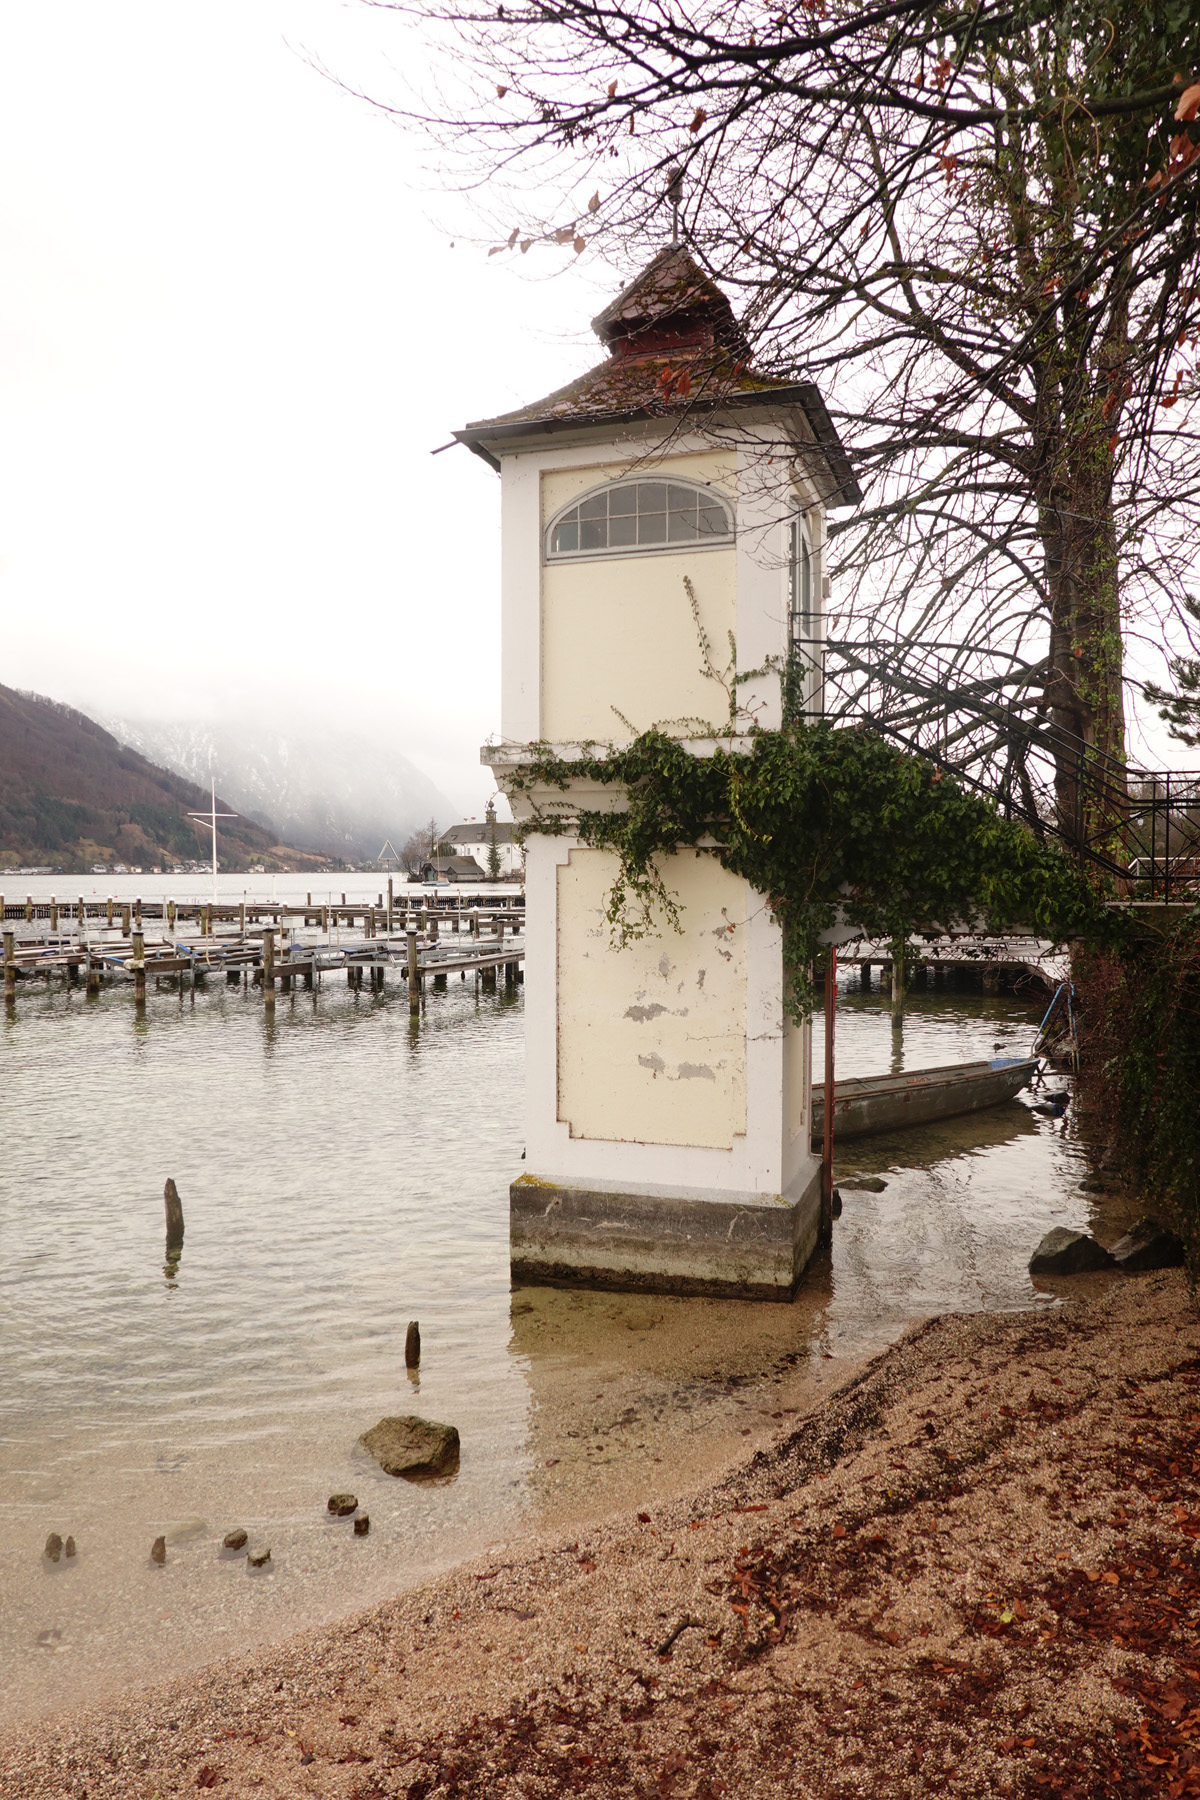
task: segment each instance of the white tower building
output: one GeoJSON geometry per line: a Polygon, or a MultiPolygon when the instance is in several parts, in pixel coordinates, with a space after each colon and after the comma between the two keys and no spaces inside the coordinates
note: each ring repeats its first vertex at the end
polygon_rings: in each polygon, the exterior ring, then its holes
{"type": "MultiPolygon", "coordinates": [[[[571,757],[584,743],[623,743],[656,725],[704,756],[728,728],[728,690],[703,667],[696,615],[723,669],[732,633],[739,669],[766,671],[736,689],[742,722],[781,723],[782,671],[791,653],[802,659],[806,707],[820,708],[826,509],[861,497],[817,388],[758,377],[727,299],[684,250],[670,246],[592,322],[609,355],[597,368],[542,401],[455,434],[501,474],[503,586],[501,742],[482,751],[500,786],[537,743],[571,757]]],[[[762,896],[698,847],[662,860],[662,876],[681,901],[681,929],[614,948],[604,911],[616,858],[569,835],[532,834],[526,846],[527,1171],[511,1187],[511,1254],[514,1279],[786,1299],[818,1242],[821,1163],[811,1148],[811,1033],[785,1016],[781,933],[762,896]]],[[[621,803],[608,789],[535,794],[536,801],[570,819],[572,807],[621,803]]],[[[530,817],[529,799],[513,794],[515,815],[530,817]]]]}

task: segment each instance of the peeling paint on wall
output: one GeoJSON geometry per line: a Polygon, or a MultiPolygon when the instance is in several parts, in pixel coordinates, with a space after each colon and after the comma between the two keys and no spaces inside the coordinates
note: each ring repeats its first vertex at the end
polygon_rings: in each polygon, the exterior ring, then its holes
{"type": "Polygon", "coordinates": [[[642,939],[619,951],[611,946],[604,909],[618,863],[611,852],[575,847],[557,870],[557,954],[558,1118],[569,1126],[571,1137],[728,1149],[746,1130],[746,975],[744,923],[749,895],[746,884],[710,858],[689,853],[663,860],[663,879],[680,897],[682,932],[665,951],[660,938],[642,939]],[[712,963],[713,936],[721,938],[721,960],[712,963]],[[675,1004],[681,990],[688,994],[688,1005],[675,1004]]]}

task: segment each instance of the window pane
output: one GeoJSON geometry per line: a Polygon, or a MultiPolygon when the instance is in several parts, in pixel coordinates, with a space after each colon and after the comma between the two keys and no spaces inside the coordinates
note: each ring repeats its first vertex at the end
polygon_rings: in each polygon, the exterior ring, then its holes
{"type": "Polygon", "coordinates": [[[609,547],[631,546],[637,544],[637,520],[632,514],[612,516],[609,523],[609,547]]]}
{"type": "Polygon", "coordinates": [[[699,505],[698,530],[700,536],[728,535],[729,529],[728,515],[723,505],[715,499],[701,496],[699,505]]]}
{"type": "Polygon", "coordinates": [[[637,489],[635,484],[628,483],[612,488],[608,493],[609,517],[637,514],[637,489]]]}
{"type": "Polygon", "coordinates": [[[698,507],[698,497],[695,491],[672,484],[669,489],[668,537],[671,542],[694,541],[698,535],[697,521],[698,507]]]}
{"type": "Polygon", "coordinates": [[[579,550],[584,551],[602,549],[608,546],[607,518],[582,518],[579,527],[579,550]]]}
{"type": "Polygon", "coordinates": [[[578,538],[579,534],[577,521],[572,515],[558,524],[552,536],[552,552],[558,554],[577,552],[579,547],[578,538]]]}
{"type": "Polygon", "coordinates": [[[588,520],[606,519],[608,512],[608,495],[605,490],[598,494],[589,497],[580,502],[578,510],[581,521],[588,520]]]}
{"type": "Polygon", "coordinates": [[[640,512],[638,520],[638,544],[654,544],[666,542],[666,527],[667,521],[665,512],[640,512]]]}
{"type": "Polygon", "coordinates": [[[638,512],[665,512],[667,504],[667,483],[658,481],[645,481],[637,484],[638,504],[638,512]]]}

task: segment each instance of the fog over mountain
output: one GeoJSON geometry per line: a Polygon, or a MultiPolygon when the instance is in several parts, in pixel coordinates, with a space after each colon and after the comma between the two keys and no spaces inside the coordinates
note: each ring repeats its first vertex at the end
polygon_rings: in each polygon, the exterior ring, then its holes
{"type": "Polygon", "coordinates": [[[271,830],[277,838],[350,860],[374,859],[386,839],[398,848],[416,827],[433,817],[445,824],[459,813],[428,777],[380,735],[351,732],[314,720],[169,721],[106,717],[103,722],[114,735],[153,761],[206,787],[213,777],[230,807],[271,830]]]}

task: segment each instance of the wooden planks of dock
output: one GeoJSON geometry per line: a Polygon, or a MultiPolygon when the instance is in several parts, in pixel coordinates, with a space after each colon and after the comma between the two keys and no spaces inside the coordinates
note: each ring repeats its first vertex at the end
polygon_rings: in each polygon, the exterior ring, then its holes
{"type": "Polygon", "coordinates": [[[447,975],[473,973],[484,988],[494,987],[499,969],[510,989],[519,981],[524,955],[524,895],[498,896],[484,905],[427,894],[416,908],[397,901],[389,886],[387,901],[327,903],[250,902],[233,905],[208,902],[26,901],[15,906],[0,898],[5,996],[14,1003],[19,982],[38,977],[86,981],[89,993],[98,993],[106,980],[132,981],[138,1002],[144,1003],[148,979],[192,988],[212,974],[261,988],[267,1005],[299,983],[310,989],[324,976],[344,969],[349,986],[359,989],[366,969],[372,990],[383,990],[389,971],[404,978],[413,1010],[419,1010],[427,980],[443,985],[447,975]]]}

